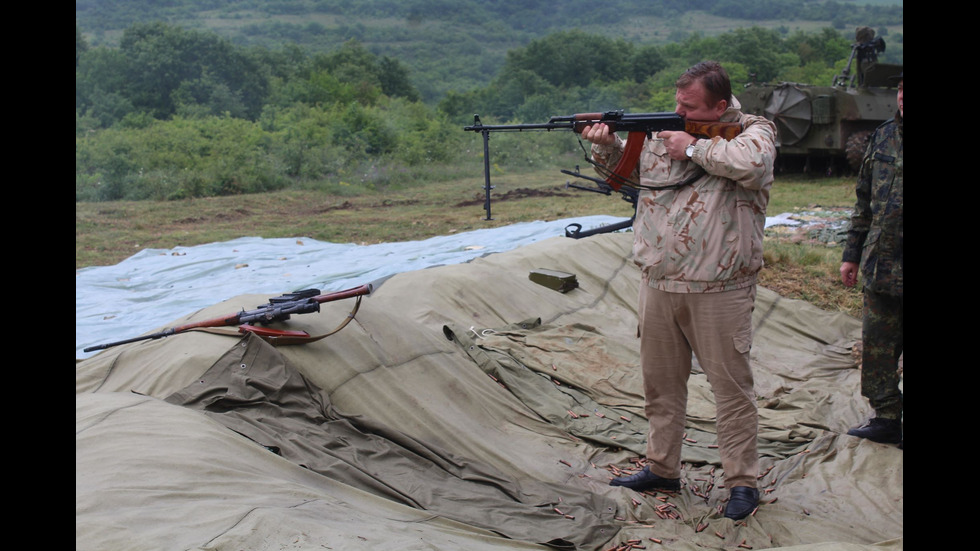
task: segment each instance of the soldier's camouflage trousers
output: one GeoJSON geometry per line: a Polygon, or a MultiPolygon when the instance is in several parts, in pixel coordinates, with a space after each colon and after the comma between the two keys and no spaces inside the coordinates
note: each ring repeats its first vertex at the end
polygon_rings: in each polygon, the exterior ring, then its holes
{"type": "Polygon", "coordinates": [[[896,296],[873,292],[865,286],[864,290],[863,331],[863,350],[861,384],[861,394],[867,398],[874,409],[877,417],[892,419],[901,419],[903,411],[903,396],[899,387],[900,377],[898,370],[899,359],[903,352],[903,296],[896,296]]]}

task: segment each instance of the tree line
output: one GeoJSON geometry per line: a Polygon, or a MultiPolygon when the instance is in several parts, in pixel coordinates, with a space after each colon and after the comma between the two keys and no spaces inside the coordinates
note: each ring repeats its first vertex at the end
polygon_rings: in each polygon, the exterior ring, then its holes
{"type": "MultiPolygon", "coordinates": [[[[238,45],[214,33],[153,22],[134,24],[124,31],[117,47],[89,45],[76,24],[76,201],[135,199],[169,199],[267,191],[296,186],[327,188],[340,193],[345,186],[404,186],[455,175],[458,166],[479,166],[478,139],[460,130],[478,112],[485,122],[543,122],[554,114],[619,109],[636,112],[673,110],[673,81],[687,66],[703,59],[717,59],[727,67],[735,83],[784,80],[827,84],[846,62],[853,38],[830,27],[814,33],[747,28],[712,37],[693,34],[677,44],[650,45],[578,31],[557,31],[509,51],[503,66],[485,87],[449,92],[437,102],[424,102],[405,63],[392,57],[373,53],[357,41],[348,41],[331,52],[315,52],[295,44],[274,48],[238,45]]],[[[568,153],[576,146],[574,141],[502,137],[494,142],[494,159],[527,166],[568,153]]]]}
{"type": "Polygon", "coordinates": [[[719,21],[730,21],[732,26],[771,26],[775,20],[792,27],[815,29],[814,21],[842,32],[860,25],[894,29],[902,26],[903,10],[900,0],[607,0],[598,4],[590,0],[500,0],[492,2],[468,0],[224,0],[76,0],[76,24],[83,28],[92,46],[118,46],[120,33],[136,22],[164,21],[187,28],[212,29],[236,45],[279,49],[283,43],[294,43],[314,51],[333,51],[354,39],[376,54],[399,59],[409,69],[413,83],[427,103],[438,102],[449,90],[462,91],[485,86],[503,65],[508,50],[525,45],[555,31],[573,29],[650,45],[682,41],[704,24],[716,29],[719,21]]]}
{"type": "MultiPolygon", "coordinates": [[[[273,17],[288,16],[334,15],[350,20],[362,20],[366,18],[398,18],[413,23],[434,20],[457,26],[499,24],[495,29],[543,28],[546,32],[592,23],[615,26],[628,17],[650,16],[668,18],[696,11],[715,16],[760,22],[773,20],[830,21],[834,27],[841,28],[856,21],[881,25],[901,24],[903,12],[900,6],[842,0],[605,0],[599,10],[593,0],[523,0],[514,2],[471,0],[362,0],[355,2],[344,0],[167,0],[76,0],[76,20],[94,32],[126,27],[133,22],[151,20],[173,20],[198,21],[204,14],[238,16],[246,12],[273,17]]],[[[306,24],[295,24],[295,28],[304,28],[306,24]]]]}

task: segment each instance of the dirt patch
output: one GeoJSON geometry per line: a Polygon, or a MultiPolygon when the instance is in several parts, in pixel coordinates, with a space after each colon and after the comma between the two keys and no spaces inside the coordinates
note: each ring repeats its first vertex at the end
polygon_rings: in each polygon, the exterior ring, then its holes
{"type": "Polygon", "coordinates": [[[247,209],[243,208],[237,208],[230,211],[216,213],[214,217],[219,220],[234,220],[245,217],[248,217],[252,215],[252,212],[247,209]]]}
{"type": "Polygon", "coordinates": [[[213,221],[232,221],[247,218],[253,215],[252,211],[244,208],[238,208],[228,211],[222,211],[210,213],[206,216],[190,216],[174,220],[173,223],[180,225],[187,225],[204,224],[213,221]]]}
{"type": "Polygon", "coordinates": [[[421,203],[416,199],[395,200],[389,199],[384,199],[380,201],[368,204],[356,204],[350,200],[346,200],[340,204],[326,205],[310,209],[313,214],[320,214],[335,211],[341,211],[354,210],[387,208],[414,205],[421,203]]]}
{"type": "MultiPolygon", "coordinates": [[[[566,197],[573,196],[569,193],[553,189],[544,189],[519,188],[509,191],[501,195],[495,195],[491,194],[491,202],[519,200],[528,198],[545,197],[566,197]]],[[[456,207],[460,207],[473,206],[483,204],[486,200],[486,193],[477,195],[475,199],[460,202],[455,204],[456,207]]]]}
{"type": "Polygon", "coordinates": [[[345,201],[338,205],[330,205],[317,208],[313,209],[313,213],[324,213],[339,210],[352,210],[356,208],[354,204],[350,201],[345,201]]]}
{"type": "Polygon", "coordinates": [[[420,203],[420,201],[416,199],[394,200],[389,199],[385,199],[379,203],[374,203],[370,208],[384,208],[402,206],[415,205],[420,203]]]}

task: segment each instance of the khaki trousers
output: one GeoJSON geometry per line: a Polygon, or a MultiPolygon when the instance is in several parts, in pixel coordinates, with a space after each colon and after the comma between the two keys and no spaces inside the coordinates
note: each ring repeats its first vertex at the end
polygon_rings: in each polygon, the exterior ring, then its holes
{"type": "Polygon", "coordinates": [[[647,451],[650,469],[656,475],[668,478],[679,478],[688,393],[687,385],[692,366],[692,351],[707,377],[715,398],[718,442],[727,487],[743,486],[756,487],[758,471],[757,435],[758,431],[758,414],[749,357],[752,335],[752,311],[754,307],[755,286],[730,291],[711,293],[669,293],[652,288],[644,283],[640,290],[639,321],[640,348],[646,401],[645,411],[650,424],[647,451]]]}

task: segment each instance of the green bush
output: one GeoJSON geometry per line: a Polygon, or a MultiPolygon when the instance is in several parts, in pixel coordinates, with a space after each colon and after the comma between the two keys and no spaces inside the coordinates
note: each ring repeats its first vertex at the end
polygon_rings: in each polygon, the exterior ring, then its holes
{"type": "Polygon", "coordinates": [[[275,169],[266,149],[267,142],[261,129],[256,123],[228,117],[204,117],[192,119],[176,118],[169,121],[155,121],[144,127],[132,127],[122,124],[110,129],[88,133],[76,138],[76,200],[117,200],[168,199],[259,192],[282,188],[286,181],[275,169]]]}

